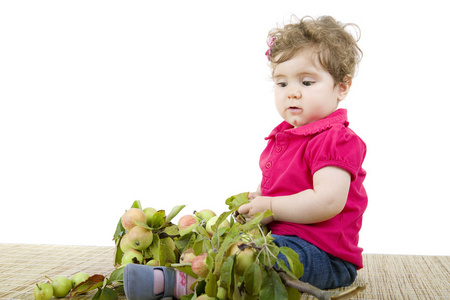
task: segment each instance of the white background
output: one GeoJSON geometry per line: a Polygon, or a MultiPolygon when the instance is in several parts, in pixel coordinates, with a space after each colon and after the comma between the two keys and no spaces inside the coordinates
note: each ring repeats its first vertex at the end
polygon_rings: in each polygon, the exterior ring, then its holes
{"type": "Polygon", "coordinates": [[[179,216],[206,207],[221,212],[226,210],[225,199],[234,194],[255,189],[260,179],[259,156],[265,145],[264,137],[281,121],[274,107],[269,67],[265,56],[267,31],[289,20],[291,14],[316,16],[328,14],[343,22],[354,22],[360,26],[362,35],[360,43],[364,56],[350,94],[341,106],[349,110],[350,127],[367,142],[368,152],[364,167],[369,172],[365,183],[370,201],[361,233],[360,245],[368,253],[450,255],[449,228],[449,120],[449,75],[448,10],[438,1],[172,1],[22,1],[0,1],[0,242],[82,245],[113,245],[112,236],[119,217],[137,198],[146,206],[169,210],[178,203],[188,205],[179,216]]]}

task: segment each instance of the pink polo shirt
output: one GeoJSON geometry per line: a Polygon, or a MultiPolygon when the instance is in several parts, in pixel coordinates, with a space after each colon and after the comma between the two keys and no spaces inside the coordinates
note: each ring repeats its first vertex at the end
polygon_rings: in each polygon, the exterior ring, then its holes
{"type": "Polygon", "coordinates": [[[313,187],[313,174],[318,170],[327,166],[335,166],[346,170],[351,176],[351,183],[346,204],[343,210],[337,215],[329,220],[313,224],[302,224],[274,221],[268,225],[274,235],[295,235],[315,245],[326,252],[356,265],[358,269],[362,267],[362,248],[358,247],[359,233],[362,223],[362,217],[367,205],[368,200],[363,184],[366,173],[361,167],[366,153],[366,145],[348,126],[346,109],[339,109],[323,119],[294,129],[289,123],[284,122],[275,128],[267,138],[268,145],[261,155],[260,166],[262,173],[261,191],[263,196],[282,196],[294,194],[313,187]]]}

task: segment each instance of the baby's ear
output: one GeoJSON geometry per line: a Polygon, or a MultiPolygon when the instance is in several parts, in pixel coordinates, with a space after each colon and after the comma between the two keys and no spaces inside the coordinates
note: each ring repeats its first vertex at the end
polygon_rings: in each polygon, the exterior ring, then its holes
{"type": "Polygon", "coordinates": [[[338,101],[340,101],[344,100],[348,93],[352,84],[352,77],[349,75],[348,75],[344,77],[343,81],[338,84],[338,101]]]}

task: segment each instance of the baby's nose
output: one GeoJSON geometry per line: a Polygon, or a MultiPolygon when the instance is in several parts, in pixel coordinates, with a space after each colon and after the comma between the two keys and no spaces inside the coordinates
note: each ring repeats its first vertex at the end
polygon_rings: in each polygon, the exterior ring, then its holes
{"type": "Polygon", "coordinates": [[[291,85],[288,92],[288,97],[291,98],[297,98],[297,99],[301,97],[301,92],[299,86],[293,85],[291,85]]]}

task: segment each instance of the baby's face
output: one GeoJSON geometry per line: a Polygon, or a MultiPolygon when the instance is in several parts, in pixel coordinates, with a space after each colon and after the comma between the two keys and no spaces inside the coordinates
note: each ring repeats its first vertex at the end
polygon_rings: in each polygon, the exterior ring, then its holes
{"type": "Polygon", "coordinates": [[[339,101],[344,99],[350,85],[341,84],[335,85],[332,76],[320,64],[316,55],[310,50],[304,50],[296,54],[292,59],[275,66],[273,76],[275,87],[275,96],[276,108],[284,120],[295,127],[302,126],[324,118],[331,114],[337,108],[339,101]]]}

